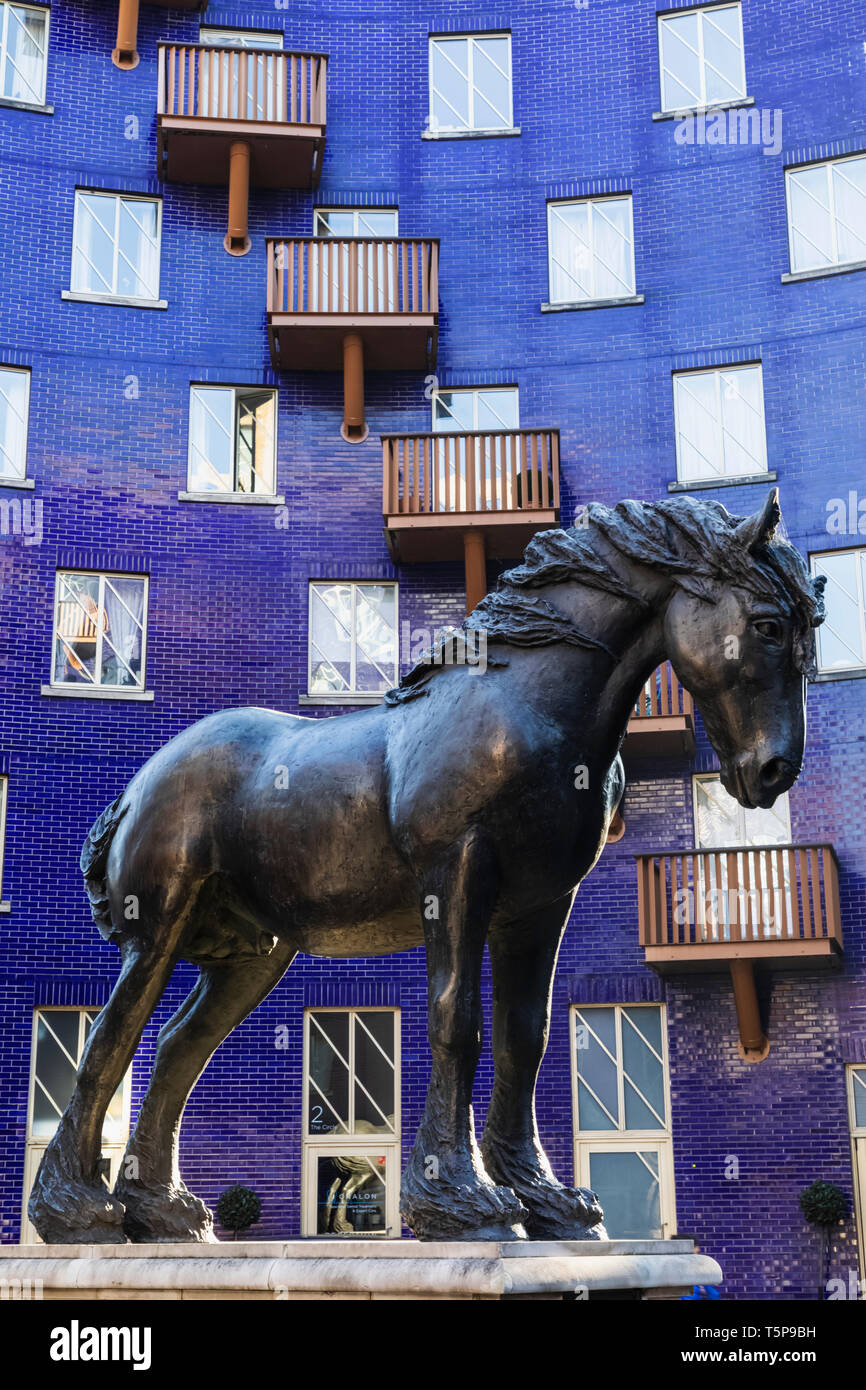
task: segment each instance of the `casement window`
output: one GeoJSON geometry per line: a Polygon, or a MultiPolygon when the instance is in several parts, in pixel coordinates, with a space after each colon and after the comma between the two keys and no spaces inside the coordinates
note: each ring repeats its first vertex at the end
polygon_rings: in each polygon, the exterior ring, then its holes
{"type": "MultiPolygon", "coordinates": [[[[432,397],[432,428],[434,433],[450,436],[462,433],[472,434],[519,429],[518,387],[500,387],[436,389],[432,397]]],[[[475,480],[475,504],[487,510],[520,505],[514,495],[515,487],[510,455],[496,450],[494,440],[481,443],[471,442],[471,458],[474,462],[475,480]]],[[[469,505],[466,485],[467,447],[461,440],[450,438],[434,443],[436,473],[435,487],[437,499],[448,499],[448,510],[467,510],[469,505]]]]}
{"type": "MultiPolygon", "coordinates": [[[[27,1203],[41,1158],[73,1093],[82,1057],[92,1025],[100,1009],[58,1008],[40,1008],[35,1011],[31,1051],[31,1069],[28,1112],[22,1230],[22,1243],[36,1243],[40,1239],[27,1218],[27,1203]]],[[[131,1068],[110,1101],[103,1124],[100,1174],[108,1189],[113,1187],[129,1135],[131,1068]]]]}
{"type": "Polygon", "coordinates": [[[8,795],[8,778],[0,775],[0,902],[3,902],[3,875],[5,851],[5,838],[8,795]]]}
{"type": "Polygon", "coordinates": [[[0,479],[24,479],[26,474],[27,438],[28,432],[30,371],[3,366],[0,370],[0,479]]]}
{"type": "Polygon", "coordinates": [[[857,1219],[860,1272],[860,1280],[866,1285],[866,1064],[847,1067],[847,1079],[849,1114],[854,1182],[856,1219],[857,1219]]]}
{"type": "Polygon", "coordinates": [[[277,76],[274,59],[268,54],[283,51],[283,32],[227,29],[202,26],[199,33],[199,43],[205,47],[250,50],[259,50],[256,56],[245,58],[242,66],[240,53],[224,54],[220,61],[219,80],[219,111],[215,95],[212,107],[209,98],[211,65],[202,61],[199,70],[199,95],[200,109],[215,118],[283,121],[287,119],[284,104],[285,81],[277,76]],[[246,109],[237,101],[242,70],[246,73],[246,109]]]}
{"type": "Polygon", "coordinates": [[[345,238],[359,237],[364,238],[387,238],[396,237],[398,232],[398,209],[362,208],[331,208],[321,207],[314,210],[314,235],[318,237],[345,238]]]}
{"type": "Polygon", "coordinates": [[[304,1020],[304,1131],[302,1232],[306,1235],[367,1236],[399,1236],[400,1132],[400,1017],[398,1009],[307,1009],[304,1020]]]}
{"type": "Polygon", "coordinates": [[[250,29],[229,29],[200,26],[199,43],[204,46],[255,49],[264,49],[282,52],[284,39],[283,32],[248,30],[250,29]]]}
{"type": "Polygon", "coordinates": [[[605,1226],[612,1239],[666,1239],[676,1230],[665,1009],[661,1004],[618,1005],[574,1006],[571,1011],[573,1107],[576,1182],[597,1192],[605,1213],[605,1226]]]}
{"type": "Polygon", "coordinates": [[[635,291],[634,242],[632,211],[632,196],[624,196],[583,199],[548,203],[549,292],[551,303],[592,302],[634,297],[635,291]]]}
{"type": "Polygon", "coordinates": [[[696,848],[746,847],[790,844],[791,838],[789,799],[787,791],[779,796],[771,808],[746,809],[725,790],[717,774],[696,775],[693,780],[695,835],[696,848]]]}
{"type": "Polygon", "coordinates": [[[144,687],[148,579],[144,576],[76,571],[59,571],[56,577],[52,685],[75,685],[103,689],[136,690],[144,687]]]}
{"type": "Polygon", "coordinates": [[[75,198],[71,292],[97,298],[138,300],[151,303],[159,299],[161,208],[160,199],[121,194],[77,190],[75,198]]]}
{"type": "Polygon", "coordinates": [[[662,112],[672,112],[722,104],[746,98],[746,87],[741,4],[711,6],[658,16],[658,33],[662,112]]]}
{"type": "Polygon", "coordinates": [[[744,809],[725,789],[716,773],[693,777],[695,848],[710,850],[739,850],[733,857],[723,853],[695,857],[694,907],[687,909],[684,883],[677,911],[693,911],[697,936],[704,941],[729,941],[733,929],[738,939],[745,934],[753,939],[793,935],[795,918],[790,856],[766,851],[764,847],[791,845],[790,805],[787,792],[779,796],[771,808],[744,809]],[[733,862],[736,882],[730,882],[733,862]]]}
{"type": "Polygon", "coordinates": [[[3,100],[41,107],[45,101],[49,17],[49,9],[2,2],[0,6],[0,96],[3,100]]]}
{"type": "Polygon", "coordinates": [[[313,695],[374,695],[383,693],[395,685],[398,679],[397,584],[334,581],[310,583],[308,694],[313,695]]]}
{"type": "Polygon", "coordinates": [[[275,448],[276,392],[271,389],[195,386],[191,388],[188,473],[188,488],[195,493],[212,492],[274,495],[275,491],[275,448]]]}
{"type": "Polygon", "coordinates": [[[678,480],[682,483],[753,475],[767,471],[767,460],[761,364],[750,365],[674,373],[673,379],[678,480]]]}
{"type": "MultiPolygon", "coordinates": [[[[398,214],[396,209],[356,208],[322,208],[314,211],[314,235],[326,244],[309,246],[309,272],[308,291],[311,312],[318,310],[321,287],[322,301],[330,310],[338,303],[343,313],[350,311],[351,264],[358,248],[327,245],[328,241],[362,239],[382,240],[382,245],[364,247],[364,263],[366,267],[366,289],[359,287],[366,311],[372,313],[390,313],[396,310],[395,288],[399,282],[401,247],[388,240],[397,236],[398,214]]],[[[359,266],[358,275],[364,276],[359,266]]]]}
{"type": "Polygon", "coordinates": [[[432,427],[434,432],[481,432],[518,429],[519,423],[518,388],[512,386],[498,387],[437,389],[432,396],[432,427]]]}
{"type": "Polygon", "coordinates": [[[486,132],[513,128],[511,52],[511,36],[508,32],[472,35],[435,37],[430,39],[429,54],[430,107],[429,126],[431,133],[486,132]]]}
{"type": "Polygon", "coordinates": [[[866,547],[812,555],[811,566],[813,575],[824,575],[827,581],[824,592],[826,619],[816,630],[819,671],[825,672],[866,669],[866,547]]]}
{"type": "Polygon", "coordinates": [[[855,156],[786,170],[790,263],[791,273],[814,271],[866,261],[866,153],[855,156]]]}

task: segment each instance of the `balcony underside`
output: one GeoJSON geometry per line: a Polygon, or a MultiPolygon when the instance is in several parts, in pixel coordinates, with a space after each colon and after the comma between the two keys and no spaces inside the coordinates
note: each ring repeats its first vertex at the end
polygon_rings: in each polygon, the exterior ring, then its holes
{"type": "Polygon", "coordinates": [[[315,189],[319,184],[325,137],[325,128],[318,125],[173,116],[158,117],[158,172],[162,178],[173,182],[225,186],[229,180],[229,161],[231,145],[240,139],[250,146],[250,183],[257,187],[315,189]]]}
{"type": "Polygon", "coordinates": [[[695,751],[694,723],[690,713],[655,717],[637,717],[630,720],[626,737],[622,749],[623,756],[631,758],[693,756],[695,751]]]}
{"type": "Polygon", "coordinates": [[[272,363],[277,370],[341,371],[343,367],[343,341],[348,333],[358,333],[363,341],[363,363],[366,370],[428,371],[435,365],[438,335],[437,316],[432,314],[318,314],[307,312],[300,314],[269,314],[269,337],[272,363]]]}
{"type": "Polygon", "coordinates": [[[552,509],[517,515],[513,512],[456,512],[452,513],[385,515],[385,535],[394,563],[416,563],[463,560],[464,556],[464,532],[472,530],[484,534],[486,557],[496,559],[521,558],[527,544],[538,531],[559,525],[557,512],[552,509]]]}
{"type": "Polygon", "coordinates": [[[832,938],[799,939],[768,938],[754,941],[728,941],[657,946],[645,946],[645,962],[660,974],[724,970],[734,960],[747,960],[781,969],[834,969],[841,963],[842,955],[840,945],[832,938]]]}

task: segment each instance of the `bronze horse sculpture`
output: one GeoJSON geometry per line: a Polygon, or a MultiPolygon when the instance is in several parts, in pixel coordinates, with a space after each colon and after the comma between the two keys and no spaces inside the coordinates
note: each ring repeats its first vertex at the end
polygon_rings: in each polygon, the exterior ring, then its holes
{"type": "Polygon", "coordinates": [[[322,957],[370,956],[426,946],[432,1067],[426,1106],[400,1190],[402,1217],[420,1239],[593,1238],[604,1232],[594,1193],[558,1182],[538,1140],[534,1087],[546,1044],[552,983],[558,950],[577,887],[599,856],[625,784],[619,749],[640,690],[665,659],[696,701],[728,791],[745,807],[769,807],[799,776],[805,742],[805,677],[815,674],[814,628],[823,619],[822,589],[795,548],[775,535],[780,517],[775,489],[755,516],[738,519],[719,504],[681,496],[650,503],[591,504],[572,529],[540,532],[463,625],[488,637],[487,668],[422,660],[377,707],[317,721],[257,708],[224,711],[201,720],[158,751],[93,825],[81,854],[96,925],[121,950],[122,970],[110,999],[92,1028],[73,1096],[44,1155],[30,1199],[29,1216],[46,1242],[213,1240],[211,1213],[180,1179],[176,1147],[185,1100],[216,1048],[274,987],[299,951],[322,957]],[[201,967],[195,988],[160,1033],[152,1077],[112,1196],[97,1175],[103,1115],[180,958],[201,967]],[[471,1098],[483,1027],[479,977],[486,942],[492,966],[495,1081],[480,1147],[475,1139],[471,1098]]]}

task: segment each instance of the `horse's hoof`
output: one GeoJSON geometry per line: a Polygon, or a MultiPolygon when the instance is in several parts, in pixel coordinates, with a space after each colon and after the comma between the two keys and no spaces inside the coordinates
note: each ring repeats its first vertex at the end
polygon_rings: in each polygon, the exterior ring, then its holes
{"type": "Polygon", "coordinates": [[[586,1188],[572,1188],[543,1182],[536,1185],[534,1190],[522,1190],[522,1196],[530,1210],[526,1223],[529,1240],[581,1241],[597,1241],[609,1239],[603,1224],[603,1212],[595,1193],[586,1188]]]}
{"type": "Polygon", "coordinates": [[[477,1173],[467,1165],[465,1171],[450,1179],[443,1171],[435,1178],[416,1172],[410,1165],[403,1177],[401,1188],[401,1215],[417,1239],[424,1241],[497,1241],[526,1239],[524,1222],[528,1212],[511,1187],[495,1185],[483,1172],[477,1173]]]}
{"type": "Polygon", "coordinates": [[[161,1185],[147,1186],[130,1182],[117,1187],[115,1191],[125,1205],[124,1230],[132,1243],[218,1243],[214,1230],[212,1213],[202,1201],[184,1187],[161,1185]]]}
{"type": "Polygon", "coordinates": [[[71,1245],[82,1244],[122,1244],[127,1241],[123,1229],[124,1207],[108,1191],[101,1181],[91,1184],[70,1178],[54,1165],[50,1163],[47,1170],[40,1169],[28,1203],[28,1216],[42,1240],[47,1244],[71,1245]]]}

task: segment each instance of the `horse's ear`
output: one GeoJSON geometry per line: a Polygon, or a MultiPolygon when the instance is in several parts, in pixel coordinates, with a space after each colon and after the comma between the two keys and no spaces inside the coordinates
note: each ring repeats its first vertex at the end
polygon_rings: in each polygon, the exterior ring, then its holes
{"type": "Polygon", "coordinates": [[[767,545],[773,538],[781,519],[781,512],[778,497],[778,488],[772,487],[762,508],[753,515],[743,520],[737,528],[737,537],[747,550],[752,550],[767,545]]]}

